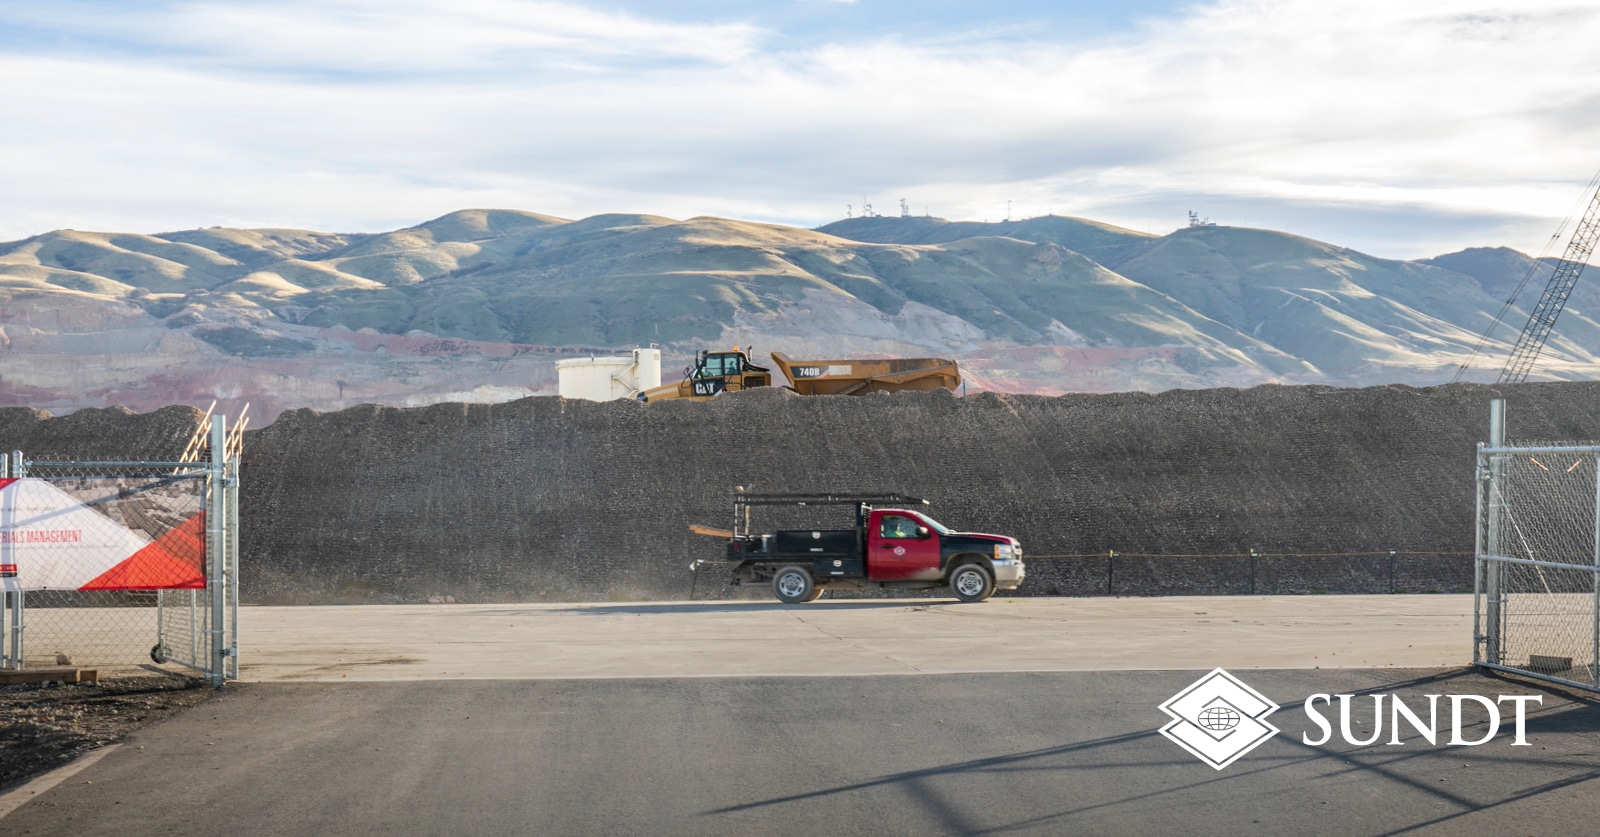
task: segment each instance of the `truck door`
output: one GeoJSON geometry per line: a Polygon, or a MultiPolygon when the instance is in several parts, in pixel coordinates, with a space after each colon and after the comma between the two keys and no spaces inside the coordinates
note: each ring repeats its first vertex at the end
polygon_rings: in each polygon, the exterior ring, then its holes
{"type": "Polygon", "coordinates": [[[875,580],[936,580],[940,578],[940,548],[938,535],[909,515],[890,511],[874,511],[869,521],[868,542],[868,578],[875,580]]]}
{"type": "Polygon", "coordinates": [[[730,389],[738,389],[737,380],[730,388],[728,375],[736,373],[739,357],[722,353],[713,353],[703,358],[691,375],[692,397],[712,397],[730,389]]]}

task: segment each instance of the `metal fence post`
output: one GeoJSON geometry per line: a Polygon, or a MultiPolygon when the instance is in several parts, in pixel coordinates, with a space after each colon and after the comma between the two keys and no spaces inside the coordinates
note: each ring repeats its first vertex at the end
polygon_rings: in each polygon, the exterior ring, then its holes
{"type": "MultiPolygon", "coordinates": [[[[12,593],[8,591],[0,595],[0,669],[6,669],[11,667],[11,660],[9,630],[5,629],[10,617],[12,593]]],[[[0,478],[9,477],[10,473],[10,458],[9,454],[0,453],[0,478]]],[[[0,564],[12,563],[7,560],[9,551],[5,545],[0,545],[0,564]]],[[[0,520],[0,526],[6,521],[0,520]]]]}
{"type": "MultiPolygon", "coordinates": [[[[11,668],[21,670],[24,666],[25,595],[20,588],[7,595],[9,602],[9,625],[0,625],[0,630],[10,634],[10,648],[9,655],[11,668]]],[[[25,477],[25,465],[22,451],[14,449],[9,456],[0,457],[0,476],[19,478],[25,477]]]]}
{"type": "MultiPolygon", "coordinates": [[[[1485,601],[1485,656],[1487,662],[1497,665],[1503,664],[1503,639],[1502,622],[1503,616],[1500,563],[1491,558],[1484,567],[1485,601]]],[[[1489,471],[1488,494],[1487,545],[1486,554],[1490,556],[1502,555],[1502,521],[1507,488],[1505,484],[1506,471],[1504,454],[1492,453],[1488,456],[1489,471]]],[[[1506,400],[1497,398],[1490,401],[1490,448],[1497,450],[1505,446],[1506,400]]]]}
{"type": "Polygon", "coordinates": [[[226,669],[225,619],[226,586],[225,565],[227,513],[226,492],[226,417],[214,414],[211,421],[210,464],[211,487],[207,515],[208,542],[207,601],[210,611],[210,632],[211,636],[208,672],[211,685],[220,689],[224,682],[226,669]]]}
{"type": "Polygon", "coordinates": [[[1592,577],[1592,634],[1591,680],[1596,688],[1600,690],[1600,453],[1596,453],[1596,467],[1595,484],[1595,507],[1594,550],[1593,554],[1594,570],[1592,577]]]}
{"type": "Polygon", "coordinates": [[[11,627],[13,667],[20,670],[24,668],[25,652],[25,593],[19,589],[14,593],[13,602],[11,627]]]}
{"type": "Polygon", "coordinates": [[[1389,594],[1394,594],[1395,590],[1394,577],[1395,579],[1395,565],[1396,551],[1391,549],[1388,554],[1388,578],[1389,594]]]}
{"type": "Polygon", "coordinates": [[[21,593],[17,591],[10,591],[3,594],[3,602],[0,602],[0,669],[22,669],[21,655],[17,645],[19,639],[18,622],[21,593]]]}
{"type": "Polygon", "coordinates": [[[1488,632],[1483,631],[1482,608],[1482,582],[1485,569],[1484,554],[1484,519],[1485,509],[1484,500],[1488,476],[1488,466],[1484,443],[1480,442],[1477,447],[1477,459],[1474,475],[1475,505],[1474,528],[1473,609],[1473,659],[1475,663],[1486,662],[1483,656],[1483,646],[1488,632]]]}
{"type": "Polygon", "coordinates": [[[158,656],[165,658],[166,654],[165,641],[167,635],[166,620],[166,602],[168,591],[158,590],[156,594],[156,617],[157,621],[156,642],[152,652],[152,661],[157,662],[154,658],[158,656]]]}
{"type": "MultiPolygon", "coordinates": [[[[226,559],[229,621],[227,638],[229,650],[227,676],[237,681],[239,661],[238,617],[240,557],[239,550],[240,528],[239,524],[240,480],[241,460],[236,456],[229,460],[228,495],[229,499],[228,522],[229,533],[226,559]]],[[[242,451],[242,436],[240,444],[242,451]]]]}
{"type": "Polygon", "coordinates": [[[1114,595],[1114,570],[1116,553],[1115,550],[1108,550],[1107,575],[1107,596],[1114,595]]]}
{"type": "Polygon", "coordinates": [[[1258,554],[1255,548],[1249,549],[1249,585],[1250,595],[1255,595],[1257,588],[1256,578],[1257,564],[1257,558],[1258,554]]]}

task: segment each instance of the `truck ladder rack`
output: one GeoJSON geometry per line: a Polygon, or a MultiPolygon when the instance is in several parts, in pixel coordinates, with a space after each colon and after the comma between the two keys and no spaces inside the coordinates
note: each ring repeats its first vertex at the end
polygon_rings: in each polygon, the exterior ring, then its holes
{"type": "Polygon", "coordinates": [[[742,488],[737,489],[734,498],[734,517],[733,536],[738,537],[750,536],[750,509],[754,506],[783,506],[842,505],[855,506],[858,527],[864,525],[866,514],[872,507],[885,505],[894,506],[929,505],[929,500],[896,493],[881,493],[853,492],[836,494],[826,493],[745,493],[742,488]]]}
{"type": "Polygon", "coordinates": [[[811,505],[849,505],[863,503],[870,505],[929,505],[931,501],[902,494],[880,493],[815,494],[809,493],[771,493],[765,494],[737,493],[734,498],[736,506],[811,505]]]}

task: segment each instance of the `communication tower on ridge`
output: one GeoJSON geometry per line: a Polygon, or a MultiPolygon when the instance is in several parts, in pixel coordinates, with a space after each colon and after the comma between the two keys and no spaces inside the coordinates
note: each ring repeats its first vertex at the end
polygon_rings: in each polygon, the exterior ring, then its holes
{"type": "Polygon", "coordinates": [[[906,199],[902,198],[899,202],[900,206],[900,217],[905,218],[910,217],[910,212],[908,203],[906,199]]]}

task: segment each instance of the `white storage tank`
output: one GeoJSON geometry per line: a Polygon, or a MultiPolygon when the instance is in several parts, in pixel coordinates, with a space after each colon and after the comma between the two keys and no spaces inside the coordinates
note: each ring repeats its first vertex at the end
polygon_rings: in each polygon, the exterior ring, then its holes
{"type": "Polygon", "coordinates": [[[635,348],[630,356],[575,358],[556,361],[560,397],[604,401],[630,398],[644,390],[659,386],[661,381],[659,348],[635,348]]]}

